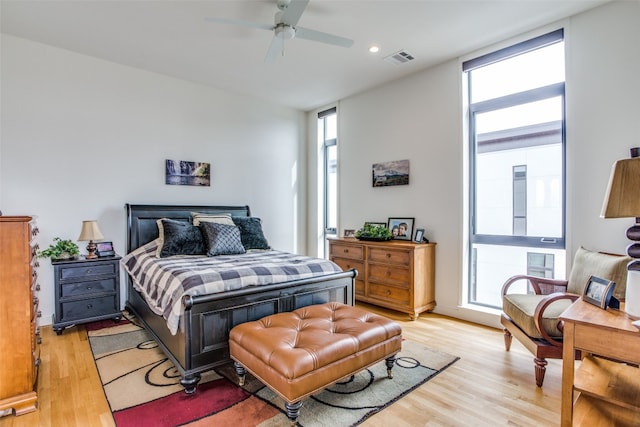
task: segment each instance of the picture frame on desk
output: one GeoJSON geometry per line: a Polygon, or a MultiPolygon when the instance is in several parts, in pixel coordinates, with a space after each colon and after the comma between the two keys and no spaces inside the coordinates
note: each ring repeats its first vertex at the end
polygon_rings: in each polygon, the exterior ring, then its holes
{"type": "Polygon", "coordinates": [[[110,257],[115,256],[115,253],[112,242],[108,241],[103,241],[101,242],[96,242],[96,252],[99,258],[110,257]]]}
{"type": "Polygon", "coordinates": [[[616,283],[612,281],[604,279],[591,275],[583,290],[582,297],[584,301],[599,307],[604,310],[609,306],[616,283]]]}
{"type": "Polygon", "coordinates": [[[414,222],[415,218],[411,218],[407,217],[402,218],[390,217],[388,220],[388,227],[391,232],[393,236],[392,239],[399,240],[406,240],[411,241],[413,234],[414,222]]]}

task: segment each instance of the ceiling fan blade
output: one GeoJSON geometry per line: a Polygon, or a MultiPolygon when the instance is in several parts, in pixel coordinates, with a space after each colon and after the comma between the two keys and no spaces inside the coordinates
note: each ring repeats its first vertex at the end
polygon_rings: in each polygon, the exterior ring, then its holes
{"type": "Polygon", "coordinates": [[[284,40],[279,37],[273,37],[270,45],[264,60],[265,63],[274,63],[280,54],[281,56],[284,48],[284,40]]]}
{"type": "Polygon", "coordinates": [[[285,23],[291,26],[295,26],[298,22],[302,14],[306,8],[310,0],[291,0],[288,6],[284,9],[282,17],[281,22],[285,23]]]}
{"type": "Polygon", "coordinates": [[[211,22],[227,24],[241,26],[251,28],[268,30],[272,31],[274,29],[274,25],[257,23],[248,21],[234,20],[220,18],[206,17],[205,20],[211,22]]]}
{"type": "Polygon", "coordinates": [[[295,27],[295,37],[297,38],[315,41],[324,43],[348,48],[352,46],[354,42],[352,39],[350,39],[330,34],[315,30],[305,28],[301,27],[295,27]]]}

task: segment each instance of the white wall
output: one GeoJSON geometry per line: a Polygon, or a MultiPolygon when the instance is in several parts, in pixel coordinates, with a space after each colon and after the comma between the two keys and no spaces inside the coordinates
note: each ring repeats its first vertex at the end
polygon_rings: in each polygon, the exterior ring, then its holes
{"type": "MultiPolygon", "coordinates": [[[[339,229],[358,228],[366,221],[386,221],[389,216],[415,216],[417,226],[426,228],[426,237],[437,243],[436,258],[436,312],[498,327],[498,315],[494,312],[482,312],[461,306],[463,276],[465,183],[463,163],[465,146],[462,129],[463,114],[460,60],[453,60],[406,78],[340,101],[339,106],[339,229]],[[411,159],[410,186],[371,188],[371,165],[375,162],[411,159]]],[[[569,263],[578,245],[594,249],[622,253],[628,243],[623,231],[632,224],[632,220],[604,220],[599,217],[611,165],[616,159],[628,157],[628,148],[640,145],[640,103],[640,56],[637,51],[640,40],[640,1],[615,2],[573,17],[564,22],[567,64],[566,88],[567,110],[567,244],[569,263]]],[[[531,34],[535,35],[558,28],[556,24],[531,34]]],[[[307,121],[313,129],[315,118],[311,113],[307,121]]],[[[308,236],[313,237],[317,230],[310,230],[308,236]]],[[[311,128],[308,133],[311,139],[315,133],[311,128]]],[[[312,192],[308,200],[316,200],[312,192]]]]}
{"type": "MultiPolygon", "coordinates": [[[[113,241],[118,254],[125,251],[125,203],[156,204],[249,204],[253,215],[262,217],[265,233],[273,247],[294,252],[303,251],[305,218],[305,163],[305,115],[300,111],[85,56],[2,34],[0,178],[0,208],[5,215],[36,214],[41,233],[37,240],[42,250],[57,236],[74,240],[79,236],[82,219],[97,219],[105,238],[113,241]],[[211,187],[170,186],[164,184],[164,160],[169,159],[211,162],[211,187]]],[[[48,260],[42,260],[38,275],[41,286],[40,303],[44,324],[49,323],[53,310],[53,270],[48,260]]],[[[87,244],[80,242],[82,253],[87,244]]]]}

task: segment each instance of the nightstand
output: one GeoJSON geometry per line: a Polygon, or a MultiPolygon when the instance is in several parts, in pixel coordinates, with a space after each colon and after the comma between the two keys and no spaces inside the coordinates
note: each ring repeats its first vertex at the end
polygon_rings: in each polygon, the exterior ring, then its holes
{"type": "Polygon", "coordinates": [[[120,273],[119,266],[120,256],[115,256],[88,260],[84,258],[72,260],[58,260],[52,261],[55,277],[55,314],[53,320],[53,329],[59,335],[63,332],[64,328],[73,325],[111,318],[119,321],[122,315],[120,309],[120,273]]]}

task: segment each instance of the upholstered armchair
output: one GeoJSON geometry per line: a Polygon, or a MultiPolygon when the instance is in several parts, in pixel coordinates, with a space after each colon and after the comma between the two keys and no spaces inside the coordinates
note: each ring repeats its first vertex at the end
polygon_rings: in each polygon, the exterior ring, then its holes
{"type": "MultiPolygon", "coordinates": [[[[584,287],[591,275],[616,282],[613,295],[620,300],[624,298],[626,286],[626,265],[630,261],[630,257],[589,251],[581,247],[576,252],[568,281],[521,275],[512,277],[505,282],[502,289],[503,310],[500,323],[504,326],[505,351],[510,351],[512,337],[516,337],[534,356],[535,379],[538,387],[542,387],[548,358],[562,359],[562,325],[558,318],[562,312],[581,296],[584,287]],[[527,294],[508,293],[511,286],[521,281],[528,281],[529,289],[527,294]]],[[[576,352],[576,359],[580,358],[580,352],[576,352]]]]}

